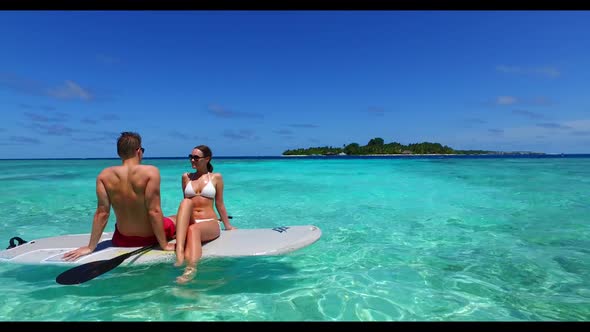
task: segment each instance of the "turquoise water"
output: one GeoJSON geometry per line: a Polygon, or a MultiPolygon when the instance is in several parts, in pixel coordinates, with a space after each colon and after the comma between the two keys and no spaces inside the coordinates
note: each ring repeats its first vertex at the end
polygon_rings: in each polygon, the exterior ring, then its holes
{"type": "MultiPolygon", "coordinates": [[[[265,228],[285,225],[312,224],[321,227],[324,236],[313,245],[285,256],[202,260],[195,283],[179,286],[173,282],[181,270],[165,264],[142,267],[121,267],[79,286],[62,286],[55,283],[55,277],[67,268],[52,266],[25,266],[0,263],[0,321],[463,321],[586,321],[590,319],[590,158],[483,158],[311,159],[287,158],[279,159],[213,159],[214,168],[225,176],[225,204],[237,228],[265,228]]],[[[103,167],[119,164],[119,160],[0,160],[0,243],[4,249],[13,235],[27,240],[71,233],[89,233],[96,203],[94,178],[103,167]]],[[[145,160],[159,167],[162,175],[162,206],[165,214],[174,214],[182,195],[180,181],[181,172],[189,171],[187,160],[145,160]]],[[[106,231],[114,231],[113,213],[106,231]]]]}

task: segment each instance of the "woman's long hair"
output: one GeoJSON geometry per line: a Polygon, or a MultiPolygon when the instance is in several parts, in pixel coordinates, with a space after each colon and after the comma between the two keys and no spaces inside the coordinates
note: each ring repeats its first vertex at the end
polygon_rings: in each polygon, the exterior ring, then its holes
{"type": "MultiPolygon", "coordinates": [[[[199,150],[203,153],[203,157],[211,157],[212,159],[212,154],[211,150],[208,146],[204,145],[200,145],[193,148],[199,150]]],[[[213,172],[213,167],[211,164],[210,159],[207,165],[207,167],[208,172],[213,172]]]]}

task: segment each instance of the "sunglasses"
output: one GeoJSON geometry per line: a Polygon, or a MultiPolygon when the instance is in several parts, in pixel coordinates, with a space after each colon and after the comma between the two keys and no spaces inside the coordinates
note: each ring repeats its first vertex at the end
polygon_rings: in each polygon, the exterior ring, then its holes
{"type": "Polygon", "coordinates": [[[139,147],[141,148],[137,148],[140,149],[142,152],[143,155],[145,153],[145,149],[143,147],[139,147]]]}
{"type": "Polygon", "coordinates": [[[202,159],[207,157],[201,157],[197,155],[195,155],[189,154],[188,156],[189,160],[197,160],[197,161],[201,159],[202,159]]]}

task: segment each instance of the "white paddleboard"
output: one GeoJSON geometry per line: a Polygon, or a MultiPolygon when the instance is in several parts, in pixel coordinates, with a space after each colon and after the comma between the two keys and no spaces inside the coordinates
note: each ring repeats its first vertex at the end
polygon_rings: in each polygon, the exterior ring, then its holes
{"type": "MultiPolygon", "coordinates": [[[[285,254],[310,245],[317,241],[321,235],[321,231],[318,227],[310,225],[302,225],[298,226],[285,226],[263,229],[239,229],[228,231],[222,230],[220,237],[203,245],[202,258],[257,256],[277,255],[285,254]]],[[[73,266],[100,260],[110,259],[142,247],[113,247],[111,240],[113,232],[103,233],[96,250],[92,253],[81,257],[73,262],[64,261],[62,257],[64,253],[88,244],[90,234],[81,234],[67,235],[37,239],[17,246],[13,248],[0,251],[0,263],[11,263],[35,265],[41,265],[48,264],[73,266]]],[[[175,261],[175,253],[171,251],[163,251],[158,248],[140,253],[125,260],[121,265],[135,265],[150,264],[175,261]]]]}

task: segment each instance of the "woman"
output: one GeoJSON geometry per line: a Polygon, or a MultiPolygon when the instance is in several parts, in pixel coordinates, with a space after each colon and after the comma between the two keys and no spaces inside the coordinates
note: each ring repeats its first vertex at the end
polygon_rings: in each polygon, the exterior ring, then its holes
{"type": "Polygon", "coordinates": [[[181,266],[186,258],[187,265],[182,275],[177,278],[177,282],[185,283],[193,279],[196,274],[196,265],[202,254],[202,243],[216,239],[220,234],[219,220],[213,208],[214,204],[226,231],[236,229],[230,224],[223,198],[224,183],[221,173],[212,173],[213,167],[210,162],[212,157],[211,149],[203,144],[194,148],[189,156],[192,167],[197,172],[191,173],[183,173],[182,178],[182,188],[184,196],[183,202],[189,200],[188,204],[192,205],[192,217],[188,223],[186,218],[178,219],[176,226],[176,261],[175,266],[181,266]]]}

